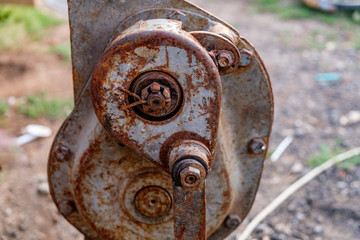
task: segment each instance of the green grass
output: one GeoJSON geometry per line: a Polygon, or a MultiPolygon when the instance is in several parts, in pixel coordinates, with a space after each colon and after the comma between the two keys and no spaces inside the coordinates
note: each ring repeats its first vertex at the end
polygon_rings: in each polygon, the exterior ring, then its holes
{"type": "Polygon", "coordinates": [[[324,50],[326,47],[326,42],[332,41],[334,42],[338,42],[338,37],[336,32],[332,31],[328,31],[315,29],[310,34],[306,36],[306,40],[307,46],[308,46],[313,49],[320,50],[324,50]],[[324,38],[322,40],[318,40],[322,38],[320,37],[324,38]]]}
{"type": "Polygon", "coordinates": [[[275,149],[276,148],[272,148],[268,150],[266,155],[266,159],[270,159],[271,155],[274,153],[275,149]]]}
{"type": "Polygon", "coordinates": [[[6,115],[6,114],[8,111],[8,105],[6,101],[4,100],[0,100],[0,116],[6,115]]]}
{"type": "Polygon", "coordinates": [[[352,168],[357,165],[360,165],[360,156],[355,156],[338,164],[341,168],[345,170],[350,170],[348,169],[352,168]]]}
{"type": "Polygon", "coordinates": [[[0,168],[0,185],[4,180],[4,174],[2,170],[0,168]]]}
{"type": "MultiPolygon", "coordinates": [[[[319,146],[319,153],[315,155],[307,161],[307,165],[312,168],[316,167],[322,164],[328,160],[343,152],[347,151],[341,147],[340,146],[339,141],[335,141],[335,143],[331,146],[323,144],[319,146]]],[[[360,164],[360,156],[356,156],[354,157],[346,160],[338,164],[342,169],[347,170],[355,166],[360,164]]]]}
{"type": "Polygon", "coordinates": [[[319,153],[315,155],[310,159],[307,161],[307,165],[312,168],[316,167],[322,164],[328,160],[329,159],[335,156],[340,153],[338,147],[334,145],[335,146],[330,146],[323,144],[319,146],[319,153]]]}
{"type": "Polygon", "coordinates": [[[292,19],[299,20],[312,19],[332,26],[330,30],[326,31],[323,30],[315,31],[308,35],[304,35],[307,45],[303,46],[305,49],[310,48],[318,50],[325,50],[327,42],[332,41],[336,43],[341,48],[346,48],[350,47],[355,49],[360,50],[360,12],[343,11],[339,11],[334,14],[322,12],[318,10],[309,8],[303,4],[301,0],[252,0],[253,5],[257,14],[265,12],[275,13],[279,18],[285,20],[292,19]],[[317,37],[321,35],[324,37],[324,41],[319,41],[317,37]],[[344,42],[344,36],[346,36],[346,40],[344,42]]]}
{"type": "Polygon", "coordinates": [[[360,27],[354,30],[354,35],[353,39],[354,39],[352,42],[352,47],[358,50],[360,50],[360,29],[359,29],[360,27]]]}
{"type": "Polygon", "coordinates": [[[46,92],[38,95],[31,95],[27,96],[25,101],[17,106],[17,109],[19,113],[23,114],[28,117],[36,119],[42,117],[46,117],[50,119],[63,119],[70,112],[73,107],[73,100],[67,100],[58,98],[50,99],[47,97],[46,92]]]}
{"type": "Polygon", "coordinates": [[[314,9],[309,8],[303,4],[301,0],[286,0],[288,1],[280,0],[253,0],[250,2],[254,2],[256,4],[259,11],[264,12],[262,11],[271,12],[276,14],[282,19],[306,19],[310,18],[313,19],[330,24],[336,24],[353,25],[360,25],[360,21],[356,21],[356,19],[352,17],[352,12],[339,11],[333,14],[327,13],[322,12],[314,9]]]}
{"type": "Polygon", "coordinates": [[[41,38],[43,34],[45,29],[60,24],[62,21],[51,16],[47,15],[32,7],[15,6],[7,5],[0,5],[0,49],[14,49],[22,47],[26,44],[28,39],[32,40],[36,40],[41,38]]]}
{"type": "Polygon", "coordinates": [[[70,62],[71,60],[71,47],[70,42],[67,42],[52,46],[49,48],[49,52],[57,55],[61,57],[61,59],[67,62],[70,62]]]}

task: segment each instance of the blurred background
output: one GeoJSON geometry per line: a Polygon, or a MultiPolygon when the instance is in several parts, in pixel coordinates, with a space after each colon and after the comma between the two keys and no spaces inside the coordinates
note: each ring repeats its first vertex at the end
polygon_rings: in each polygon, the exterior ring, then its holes
{"type": "MultiPolygon", "coordinates": [[[[196,4],[231,24],[248,40],[254,45],[264,61],[271,78],[275,101],[275,118],[269,151],[257,197],[250,213],[240,227],[240,232],[254,216],[293,182],[313,168],[339,153],[360,145],[360,10],[356,10],[359,1],[352,0],[334,1],[266,0],[191,0],[196,4]],[[279,158],[270,160],[271,154],[285,138],[291,143],[279,158]]],[[[0,240],[17,239],[41,240],[46,239],[75,240],[84,238],[59,215],[49,195],[46,170],[48,152],[57,130],[73,107],[70,38],[65,0],[0,0],[0,240]],[[18,139],[29,132],[28,124],[38,124],[48,127],[40,138],[25,144],[18,139]]],[[[359,239],[360,229],[360,157],[355,157],[324,172],[291,197],[260,224],[249,239],[318,239],[359,239]]]]}

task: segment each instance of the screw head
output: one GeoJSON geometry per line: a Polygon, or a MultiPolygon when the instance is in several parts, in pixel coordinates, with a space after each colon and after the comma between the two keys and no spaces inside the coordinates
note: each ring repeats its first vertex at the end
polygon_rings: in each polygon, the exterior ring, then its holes
{"type": "Polygon", "coordinates": [[[230,216],[229,214],[225,220],[225,224],[226,226],[227,227],[232,229],[238,227],[240,224],[241,223],[240,218],[239,216],[235,214],[231,214],[230,216]]]}
{"type": "Polygon", "coordinates": [[[75,211],[76,207],[75,209],[75,203],[71,201],[64,201],[59,204],[58,209],[61,214],[65,216],[68,216],[75,211]]]}
{"type": "Polygon", "coordinates": [[[60,161],[65,161],[69,159],[70,157],[70,149],[66,146],[61,143],[56,146],[55,147],[53,151],[53,156],[59,160],[60,161]]]}
{"type": "Polygon", "coordinates": [[[249,152],[253,153],[254,154],[260,154],[264,152],[267,148],[266,144],[262,138],[254,138],[249,142],[248,147],[249,152]]]}
{"type": "Polygon", "coordinates": [[[232,66],[234,62],[234,58],[232,53],[228,51],[224,52],[221,52],[217,57],[217,61],[219,66],[223,68],[230,67],[232,66]]]}

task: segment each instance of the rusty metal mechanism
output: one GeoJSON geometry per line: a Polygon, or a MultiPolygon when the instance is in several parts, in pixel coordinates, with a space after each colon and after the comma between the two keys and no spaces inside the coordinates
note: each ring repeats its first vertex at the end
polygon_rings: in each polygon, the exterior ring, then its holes
{"type": "Polygon", "coordinates": [[[89,239],[185,239],[222,239],[231,233],[241,222],[247,214],[254,200],[262,170],[273,118],[273,99],[268,75],[260,58],[253,47],[229,25],[186,1],[171,0],[93,1],[68,0],[71,34],[74,86],[76,106],[58,132],[49,156],[48,172],[51,195],[60,213],[89,239]]]}

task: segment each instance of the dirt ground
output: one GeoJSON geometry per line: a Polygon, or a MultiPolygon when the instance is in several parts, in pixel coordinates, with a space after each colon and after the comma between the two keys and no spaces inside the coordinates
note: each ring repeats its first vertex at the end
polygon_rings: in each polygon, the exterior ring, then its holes
{"type": "MultiPolygon", "coordinates": [[[[275,114],[273,130],[269,149],[274,149],[287,135],[295,135],[294,141],[277,162],[266,161],[259,191],[252,209],[249,215],[240,227],[239,231],[264,207],[291,183],[310,170],[305,162],[318,152],[321,144],[333,145],[336,140],[344,148],[348,149],[360,145],[360,122],[346,125],[340,123],[340,118],[352,111],[360,111],[360,51],[352,49],[346,42],[352,30],[311,20],[281,20],[273,14],[255,12],[251,6],[243,1],[231,0],[221,1],[197,0],[191,1],[235,26],[241,34],[254,45],[263,59],[271,77],[275,101],[275,114]],[[336,72],[340,75],[340,81],[320,83],[315,80],[317,73],[336,72]],[[326,47],[319,49],[313,45],[311,39],[314,32],[318,33],[315,40],[326,47]],[[338,38],[327,40],[328,33],[337,34],[338,38]]],[[[13,148],[9,151],[0,151],[0,240],[21,239],[38,240],[49,239],[68,240],[84,239],[77,231],[59,215],[48,193],[46,169],[48,152],[54,136],[62,121],[51,121],[45,118],[36,120],[21,118],[13,113],[5,118],[0,119],[0,140],[7,142],[8,138],[4,135],[4,131],[9,135],[20,135],[27,124],[36,123],[50,126],[54,133],[50,138],[37,140],[20,148],[13,148]]],[[[295,194],[261,223],[252,235],[252,239],[359,239],[360,229],[360,165],[345,170],[340,167],[331,168],[295,194]]],[[[66,98],[72,98],[71,65],[65,64],[58,56],[37,50],[37,45],[49,45],[66,40],[70,35],[66,24],[53,30],[53,34],[39,43],[30,44],[26,49],[15,51],[0,51],[0,99],[7,99],[11,96],[18,98],[31,93],[37,93],[45,90],[52,97],[60,96],[66,98]]]]}

